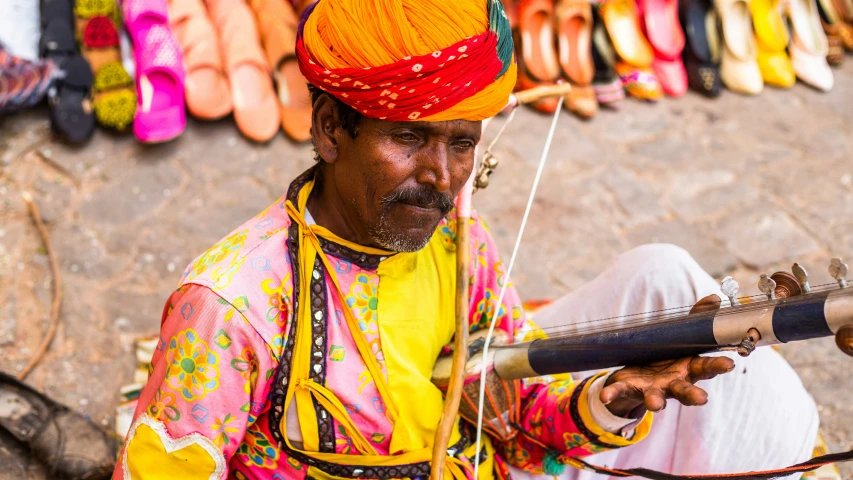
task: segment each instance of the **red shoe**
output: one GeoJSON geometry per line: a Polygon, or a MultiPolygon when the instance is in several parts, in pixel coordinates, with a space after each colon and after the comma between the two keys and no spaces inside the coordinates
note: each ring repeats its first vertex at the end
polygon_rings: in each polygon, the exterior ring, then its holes
{"type": "Polygon", "coordinates": [[[638,7],[642,28],[654,51],[654,59],[652,67],[665,93],[670,96],[677,97],[684,95],[687,91],[688,83],[687,75],[682,59],[682,54],[685,44],[685,37],[679,23],[677,10],[678,0],[637,0],[638,7]]]}

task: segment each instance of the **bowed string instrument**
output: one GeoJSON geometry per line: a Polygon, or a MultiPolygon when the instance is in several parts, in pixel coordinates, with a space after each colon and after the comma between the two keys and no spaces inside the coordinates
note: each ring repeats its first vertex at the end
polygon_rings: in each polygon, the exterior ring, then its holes
{"type": "MultiPolygon", "coordinates": [[[[491,150],[513,118],[517,106],[550,96],[560,97],[536,172],[506,273],[511,274],[554,134],[563,99],[571,87],[566,83],[514,93],[508,106],[509,116],[485,151],[457,199],[457,260],[456,325],[452,356],[438,359],[432,380],[446,392],[444,410],[436,432],[433,450],[431,480],[442,480],[450,435],[457,414],[476,426],[476,451],[480,451],[483,430],[503,441],[518,435],[530,436],[516,423],[520,409],[520,379],[545,375],[639,365],[715,352],[732,351],[747,357],[756,347],[833,336],[839,349],[853,357],[853,285],[847,283],[848,266],[838,258],[831,259],[829,273],[836,281],[823,285],[810,286],[806,269],[795,262],[791,271],[761,276],[758,287],[762,294],[750,297],[737,297],[739,285],[729,276],[722,281],[721,290],[725,296],[721,308],[696,312],[689,306],[572,324],[569,328],[551,327],[546,337],[516,344],[495,326],[500,309],[496,309],[487,330],[478,331],[469,342],[468,330],[469,224],[472,193],[488,186],[490,176],[499,164],[491,150]]],[[[595,465],[547,447],[548,453],[560,463],[614,477],[636,476],[653,479],[768,479],[813,470],[827,464],[853,459],[853,451],[823,455],[793,466],[766,471],[709,475],[674,475],[643,468],[615,469],[595,465]]],[[[498,294],[497,303],[502,304],[506,289],[506,283],[498,294]]],[[[475,473],[479,467],[479,455],[474,455],[475,473]]]]}

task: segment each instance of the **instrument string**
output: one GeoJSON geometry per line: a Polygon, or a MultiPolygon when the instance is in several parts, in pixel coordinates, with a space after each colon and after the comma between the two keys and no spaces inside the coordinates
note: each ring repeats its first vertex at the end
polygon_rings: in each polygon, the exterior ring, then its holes
{"type": "MultiPolygon", "coordinates": [[[[593,333],[598,333],[616,328],[626,328],[639,325],[655,323],[662,323],[672,320],[682,320],[695,305],[688,305],[657,310],[567,323],[545,327],[539,327],[534,331],[542,331],[550,336],[569,329],[572,334],[593,333]],[[552,331],[556,333],[547,333],[552,331]]],[[[714,316],[718,317],[746,313],[769,308],[779,303],[782,299],[766,300],[766,295],[760,294],[737,298],[743,303],[737,306],[723,306],[716,311],[714,316]],[[760,297],[765,300],[756,302],[746,300],[760,297]]],[[[808,302],[812,294],[825,292],[837,289],[837,283],[828,283],[814,287],[809,295],[794,296],[783,299],[787,304],[808,302]]],[[[845,290],[838,295],[848,295],[853,294],[853,288],[849,291],[845,290]]],[[[709,312],[697,312],[700,314],[709,312]]],[[[722,302],[728,303],[727,299],[722,302]]]]}
{"type": "MultiPolygon", "coordinates": [[[[682,312],[660,314],[644,318],[636,318],[616,324],[615,320],[643,314],[636,314],[614,317],[607,319],[586,321],[578,323],[607,322],[602,325],[593,325],[577,328],[572,324],[535,329],[533,333],[540,332],[545,333],[548,340],[568,340],[602,332],[614,333],[622,330],[644,325],[664,325],[668,323],[676,324],[684,320],[688,315],[689,307],[675,307],[682,312]],[[563,330],[553,332],[556,328],[563,330]],[[552,332],[546,333],[546,329],[552,332]]],[[[716,349],[727,346],[712,344],[664,344],[654,345],[646,344],[638,345],[634,344],[594,343],[563,343],[559,345],[552,345],[548,347],[560,350],[584,349],[588,350],[605,349],[619,349],[680,348],[707,348],[716,349]]],[[[696,313],[692,315],[706,315],[713,314],[714,318],[766,309],[778,303],[778,299],[750,304],[744,304],[734,307],[726,307],[722,309],[696,313]]],[[[490,345],[490,348],[501,349],[524,348],[537,339],[521,342],[506,345],[490,345]]],[[[808,295],[784,298],[787,304],[807,303],[811,300],[808,295]]],[[[841,291],[838,295],[843,296],[853,295],[853,289],[841,291]]],[[[816,288],[836,285],[838,284],[828,284],[813,288],[812,293],[821,293],[816,288]]],[[[832,290],[831,287],[820,291],[832,290]]]]}

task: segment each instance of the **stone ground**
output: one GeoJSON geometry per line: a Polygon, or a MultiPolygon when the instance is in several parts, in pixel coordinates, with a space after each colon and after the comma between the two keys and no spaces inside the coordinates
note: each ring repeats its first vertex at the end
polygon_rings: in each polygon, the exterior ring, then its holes
{"type": "MultiPolygon", "coordinates": [[[[826,266],[831,255],[853,259],[853,59],[837,73],[835,90],[823,95],[799,84],[789,92],[770,89],[755,99],[727,93],[715,101],[693,95],[652,105],[627,100],[620,112],[604,112],[588,123],[563,114],[514,277],[524,298],[554,297],[580,286],[606,267],[618,253],[647,242],[664,241],[684,246],[717,279],[731,273],[747,292],[754,292],[758,274],[788,267],[796,260],[811,269],[813,285],[829,282],[826,266]]],[[[130,382],[134,367],[133,340],[140,335],[157,333],[162,305],[188,261],[281,195],[292,178],[312,164],[310,148],[279,138],[264,146],[242,140],[230,119],[211,124],[192,123],[186,134],[172,144],[145,147],[130,137],[99,132],[85,148],[70,148],[51,139],[44,110],[7,118],[0,123],[0,369],[14,373],[26,363],[47,328],[51,296],[47,257],[19,194],[24,189],[36,195],[59,259],[64,283],[61,324],[51,349],[27,382],[111,428],[120,386],[130,382]]],[[[489,189],[475,196],[475,205],[489,222],[505,256],[511,250],[550,118],[522,109],[497,148],[501,164],[489,189]]],[[[827,440],[834,451],[853,449],[853,380],[849,373],[853,359],[844,357],[829,339],[782,347],[818,403],[827,440]]],[[[845,467],[846,478],[853,478],[853,469],[845,467]]]]}

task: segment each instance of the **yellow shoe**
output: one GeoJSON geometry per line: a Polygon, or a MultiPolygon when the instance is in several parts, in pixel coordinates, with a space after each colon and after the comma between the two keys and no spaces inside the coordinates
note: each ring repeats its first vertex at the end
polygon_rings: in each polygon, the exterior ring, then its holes
{"type": "Polygon", "coordinates": [[[715,6],[721,20],[723,39],[723,45],[721,57],[720,77],[723,83],[729,90],[748,95],[757,95],[762,91],[764,84],[757,60],[757,48],[752,23],[749,4],[752,0],[714,0],[715,6]]]}
{"type": "Polygon", "coordinates": [[[789,41],[788,31],[782,16],[779,0],[751,0],[750,7],[752,15],[758,53],[757,60],[762,77],[765,83],[777,87],[788,88],[794,85],[796,78],[792,63],[786,51],[789,41]]]}

